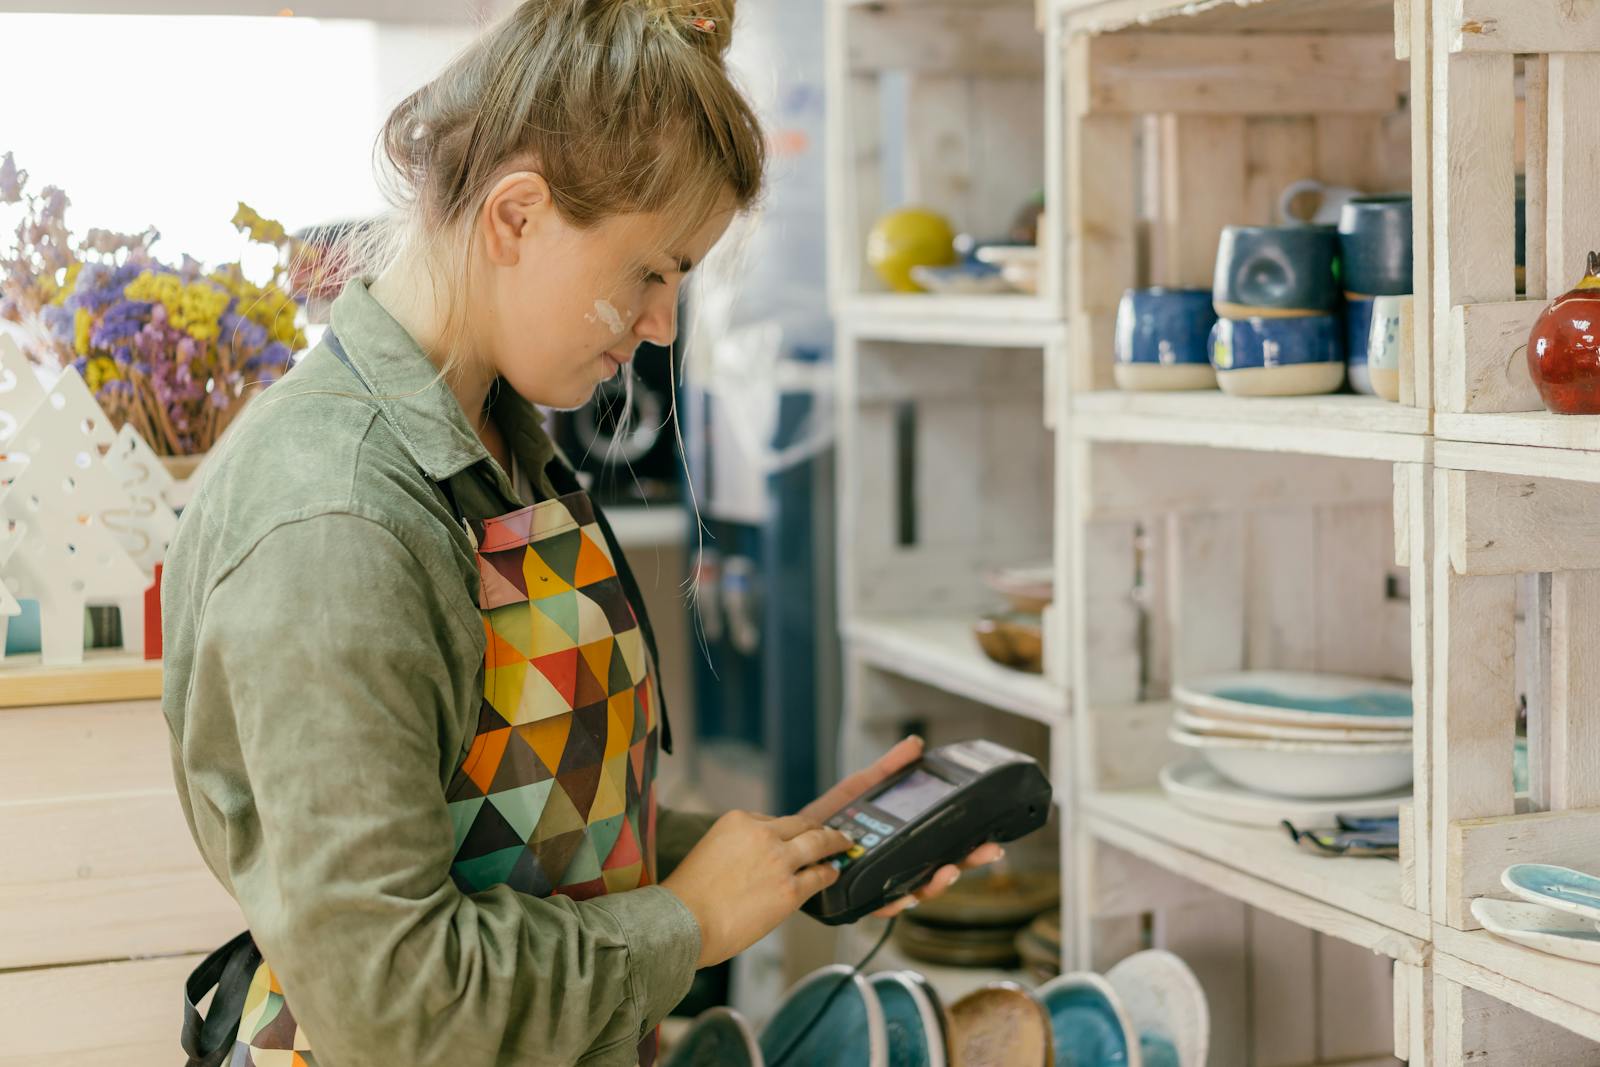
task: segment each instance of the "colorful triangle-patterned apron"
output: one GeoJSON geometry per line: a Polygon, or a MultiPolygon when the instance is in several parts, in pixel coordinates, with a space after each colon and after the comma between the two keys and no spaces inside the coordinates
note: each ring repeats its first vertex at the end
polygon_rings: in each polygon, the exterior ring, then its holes
{"type": "MultiPolygon", "coordinates": [[[[574,492],[501,517],[471,524],[478,543],[480,605],[487,641],[483,698],[474,740],[446,793],[457,843],[451,877],[468,894],[504,884],[534,897],[560,894],[580,900],[654,883],[655,781],[658,717],[652,670],[644,635],[588,495],[574,492]]],[[[315,1067],[316,1060],[265,960],[254,970],[230,1067],[315,1067]]],[[[658,1040],[653,1033],[639,1047],[640,1064],[654,1064],[658,1040]]]]}

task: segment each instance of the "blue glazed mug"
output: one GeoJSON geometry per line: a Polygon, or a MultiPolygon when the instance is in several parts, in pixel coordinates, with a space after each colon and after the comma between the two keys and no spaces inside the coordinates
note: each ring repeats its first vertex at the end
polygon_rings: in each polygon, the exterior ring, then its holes
{"type": "Polygon", "coordinates": [[[1117,362],[1167,365],[1208,362],[1208,337],[1216,319],[1210,291],[1201,289],[1173,289],[1158,287],[1145,289],[1130,289],[1124,294],[1119,309],[1116,326],[1115,350],[1117,362]]]}
{"type": "Polygon", "coordinates": [[[1369,345],[1376,298],[1354,294],[1347,294],[1344,315],[1346,328],[1345,343],[1351,386],[1358,392],[1373,396],[1373,390],[1367,368],[1369,345]]]}
{"type": "Polygon", "coordinates": [[[1342,291],[1337,279],[1338,233],[1333,227],[1304,225],[1271,227],[1229,226],[1222,231],[1213,281],[1214,306],[1220,316],[1232,318],[1315,316],[1336,310],[1342,291]]]}
{"type": "Polygon", "coordinates": [[[1339,222],[1340,257],[1344,288],[1351,291],[1374,296],[1407,294],[1413,291],[1412,200],[1409,195],[1357,197],[1343,206],[1339,222]]]}
{"type": "Polygon", "coordinates": [[[1211,340],[1212,359],[1221,389],[1234,395],[1251,396],[1306,395],[1336,391],[1345,378],[1344,323],[1337,314],[1283,318],[1220,319],[1213,330],[1211,340]]]}

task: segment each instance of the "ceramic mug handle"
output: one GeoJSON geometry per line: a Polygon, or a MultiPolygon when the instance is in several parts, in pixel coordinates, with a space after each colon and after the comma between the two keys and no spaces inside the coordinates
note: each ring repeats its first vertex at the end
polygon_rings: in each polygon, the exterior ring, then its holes
{"type": "Polygon", "coordinates": [[[1288,185],[1279,196],[1278,211],[1280,223],[1286,225],[1302,224],[1308,221],[1295,216],[1291,210],[1295,200],[1303,194],[1314,193],[1325,196],[1329,187],[1324,183],[1315,179],[1304,179],[1288,185]]]}

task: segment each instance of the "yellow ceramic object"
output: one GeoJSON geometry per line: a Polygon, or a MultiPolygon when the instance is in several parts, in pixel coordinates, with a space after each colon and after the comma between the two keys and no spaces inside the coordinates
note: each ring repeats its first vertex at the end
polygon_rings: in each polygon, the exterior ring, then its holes
{"type": "Polygon", "coordinates": [[[918,292],[925,291],[911,277],[911,268],[919,266],[949,266],[959,260],[954,247],[955,234],[948,220],[934,212],[919,208],[908,208],[893,212],[879,219],[868,236],[867,257],[870,265],[892,289],[902,292],[918,292]]]}

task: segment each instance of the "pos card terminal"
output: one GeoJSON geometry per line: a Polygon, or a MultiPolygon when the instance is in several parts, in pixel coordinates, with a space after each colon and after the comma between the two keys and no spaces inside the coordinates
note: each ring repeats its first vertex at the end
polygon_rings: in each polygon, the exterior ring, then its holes
{"type": "Polygon", "coordinates": [[[1045,824],[1053,791],[1035,760],[981,738],[936,748],[850,803],[825,824],[846,834],[855,844],[831,861],[841,872],[838,880],[805,903],[803,911],[829,925],[851,923],[921,886],[940,866],[958,862],[983,843],[1014,841],[1045,824]]]}

